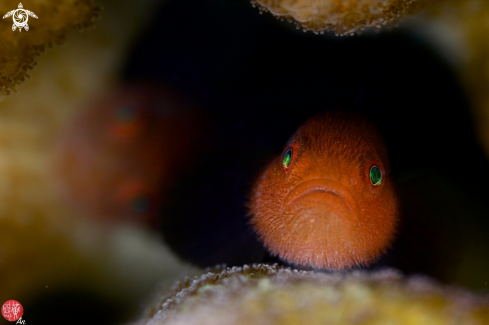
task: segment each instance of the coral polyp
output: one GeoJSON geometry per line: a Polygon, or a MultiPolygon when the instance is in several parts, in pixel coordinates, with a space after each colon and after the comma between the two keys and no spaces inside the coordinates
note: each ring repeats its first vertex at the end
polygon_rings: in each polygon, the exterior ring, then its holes
{"type": "Polygon", "coordinates": [[[336,35],[349,35],[368,27],[379,27],[393,22],[407,12],[414,0],[253,0],[251,4],[260,6],[261,10],[268,11],[276,16],[294,20],[298,26],[306,30],[311,30],[315,32],[334,31],[336,35]]]}

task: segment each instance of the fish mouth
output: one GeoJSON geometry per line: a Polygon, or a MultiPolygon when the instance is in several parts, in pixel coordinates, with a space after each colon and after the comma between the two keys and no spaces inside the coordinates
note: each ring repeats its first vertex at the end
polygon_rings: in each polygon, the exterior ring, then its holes
{"type": "Polygon", "coordinates": [[[326,195],[324,198],[329,202],[333,202],[340,203],[343,207],[347,211],[356,219],[361,215],[361,210],[356,199],[348,188],[348,187],[336,181],[324,178],[317,178],[301,182],[290,191],[286,196],[283,202],[286,207],[294,209],[294,206],[301,205],[301,201],[307,204],[305,200],[309,197],[320,195],[321,196],[326,195]]]}

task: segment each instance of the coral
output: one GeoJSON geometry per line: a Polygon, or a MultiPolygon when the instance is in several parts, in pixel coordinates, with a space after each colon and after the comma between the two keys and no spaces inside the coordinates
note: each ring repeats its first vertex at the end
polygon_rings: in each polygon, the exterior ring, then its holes
{"type": "MultiPolygon", "coordinates": [[[[70,30],[82,30],[92,27],[94,21],[99,15],[100,8],[94,5],[94,0],[73,1],[45,1],[31,2],[27,9],[35,13],[39,18],[30,20],[31,27],[28,32],[18,33],[9,28],[12,23],[12,18],[4,18],[0,25],[0,37],[2,44],[0,51],[0,97],[8,95],[15,91],[17,86],[22,83],[28,76],[27,72],[35,67],[35,58],[55,45],[60,45],[64,43],[70,30]]],[[[17,8],[19,2],[11,0],[0,3],[0,12],[2,16],[11,10],[17,8]]]]}
{"type": "Polygon", "coordinates": [[[414,1],[412,0],[299,0],[252,0],[253,5],[259,5],[261,11],[269,11],[276,16],[295,20],[296,24],[306,30],[311,30],[315,32],[334,31],[336,35],[350,35],[367,27],[378,27],[395,22],[400,17],[408,11],[414,1]]]}
{"type": "Polygon", "coordinates": [[[488,38],[489,30],[489,6],[486,1],[472,0],[467,0],[461,2],[451,10],[446,10],[441,18],[445,20],[447,25],[451,26],[452,34],[462,33],[465,40],[463,48],[464,57],[461,64],[464,68],[461,73],[471,100],[475,110],[476,121],[479,127],[479,132],[487,153],[489,153],[489,112],[489,42],[488,38]]]}
{"type": "Polygon", "coordinates": [[[434,1],[429,4],[425,1],[415,1],[406,14],[414,14],[424,9],[424,15],[413,24],[406,25],[411,29],[426,37],[436,50],[444,55],[449,62],[461,77],[474,110],[475,122],[478,127],[478,131],[486,152],[489,153],[489,134],[487,126],[489,122],[489,97],[487,96],[489,79],[489,42],[487,36],[489,32],[489,6],[487,1],[481,0],[445,0],[441,1],[434,1]]]}
{"type": "MultiPolygon", "coordinates": [[[[136,10],[132,1],[107,2],[102,4],[108,9],[94,31],[89,33],[73,33],[66,47],[56,47],[37,59],[40,63],[31,80],[25,83],[19,96],[7,96],[0,106],[0,300],[5,301],[13,297],[22,303],[42,300],[53,291],[75,293],[81,290],[110,300],[113,306],[120,306],[121,301],[135,301],[148,294],[155,284],[167,276],[174,277],[181,269],[181,265],[157,240],[141,230],[125,227],[107,230],[79,211],[64,204],[54,188],[54,149],[56,141],[62,134],[62,127],[83,104],[112,87],[127,49],[140,28],[150,7],[151,1],[138,2],[136,10]]],[[[25,7],[38,15],[39,20],[33,19],[30,31],[13,34],[10,19],[0,31],[1,39],[14,40],[18,37],[29,37],[48,42],[67,32],[66,25],[75,28],[85,27],[76,22],[75,16],[63,16],[63,11],[80,7],[85,1],[56,3],[43,7],[31,7],[24,3],[25,7]],[[64,21],[45,20],[53,25],[40,33],[42,17],[63,17],[64,21]],[[56,11],[51,16],[46,12],[49,8],[56,11]],[[36,29],[40,34],[34,37],[36,29]]],[[[24,64],[20,61],[8,60],[9,65],[1,65],[5,74],[14,74],[18,66],[24,64]]],[[[16,8],[18,4],[1,2],[2,12],[16,8]]],[[[12,54],[21,49],[12,44],[12,54]]],[[[1,53],[6,52],[2,42],[1,53]]]]}
{"type": "Polygon", "coordinates": [[[355,324],[404,324],[408,325],[425,324],[486,324],[489,320],[489,300],[459,289],[442,286],[426,278],[416,277],[405,278],[392,270],[372,272],[355,272],[347,274],[327,274],[293,270],[276,266],[262,265],[248,266],[211,270],[199,277],[188,278],[174,287],[172,292],[162,296],[136,325],[185,324],[355,324]]]}

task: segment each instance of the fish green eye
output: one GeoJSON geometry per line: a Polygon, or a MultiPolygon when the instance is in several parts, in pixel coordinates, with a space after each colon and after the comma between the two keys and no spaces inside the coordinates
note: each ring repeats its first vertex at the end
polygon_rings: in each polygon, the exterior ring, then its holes
{"type": "Polygon", "coordinates": [[[149,198],[146,196],[141,194],[134,197],[131,202],[131,208],[134,213],[141,214],[145,213],[149,210],[150,202],[149,198]]]}
{"type": "Polygon", "coordinates": [[[128,106],[125,106],[118,108],[115,113],[116,119],[122,123],[126,123],[127,124],[132,122],[136,117],[136,112],[132,107],[128,106]]]}
{"type": "Polygon", "coordinates": [[[375,165],[373,165],[370,169],[370,180],[372,185],[377,186],[381,185],[382,181],[382,174],[379,168],[375,165]]]}
{"type": "Polygon", "coordinates": [[[282,163],[285,169],[289,167],[292,160],[292,156],[293,152],[291,147],[287,148],[282,157],[282,163]]]}

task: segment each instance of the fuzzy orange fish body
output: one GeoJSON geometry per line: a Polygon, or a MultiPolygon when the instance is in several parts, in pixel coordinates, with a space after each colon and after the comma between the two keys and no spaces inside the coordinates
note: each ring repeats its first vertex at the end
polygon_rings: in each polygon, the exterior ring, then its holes
{"type": "Polygon", "coordinates": [[[293,264],[330,269],[342,270],[357,266],[368,265],[386,251],[393,241],[396,229],[398,209],[397,198],[392,181],[389,176],[389,162],[386,148],[378,131],[367,119],[360,115],[338,111],[319,114],[302,125],[289,142],[281,156],[274,160],[258,180],[253,190],[250,206],[252,215],[251,224],[264,244],[272,253],[293,264]]]}
{"type": "Polygon", "coordinates": [[[159,208],[162,203],[162,198],[175,182],[176,175],[192,162],[195,140],[198,135],[197,119],[193,109],[176,90],[168,87],[149,84],[126,85],[91,102],[74,117],[60,138],[57,148],[56,161],[56,172],[59,178],[63,196],[78,207],[85,209],[99,218],[120,222],[132,222],[141,224],[156,223],[159,208]]]}

